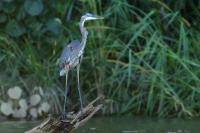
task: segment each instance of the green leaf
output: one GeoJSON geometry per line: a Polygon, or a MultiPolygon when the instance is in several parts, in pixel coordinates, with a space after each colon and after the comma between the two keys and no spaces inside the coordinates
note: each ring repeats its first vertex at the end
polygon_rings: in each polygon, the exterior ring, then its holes
{"type": "Polygon", "coordinates": [[[6,31],[10,36],[17,37],[21,36],[25,31],[25,28],[21,26],[14,20],[10,20],[6,26],[6,31]]]}
{"type": "Polygon", "coordinates": [[[26,11],[25,11],[23,6],[22,6],[18,9],[18,13],[16,15],[16,17],[15,17],[18,22],[23,20],[23,18],[24,20],[27,15],[26,11]]]}
{"type": "Polygon", "coordinates": [[[16,7],[15,3],[11,2],[4,2],[2,5],[3,11],[6,13],[13,13],[15,11],[16,7]]]}
{"type": "Polygon", "coordinates": [[[52,32],[56,34],[59,34],[61,31],[61,23],[60,19],[56,18],[54,19],[52,19],[47,22],[47,30],[52,32]]]}
{"type": "Polygon", "coordinates": [[[6,22],[7,18],[5,14],[1,13],[0,14],[0,23],[2,23],[6,22]]]}
{"type": "Polygon", "coordinates": [[[50,7],[55,8],[56,8],[56,0],[49,0],[49,3],[50,7]]]}
{"type": "Polygon", "coordinates": [[[0,60],[0,64],[5,58],[6,60],[6,56],[5,55],[1,55],[0,60]]]}
{"type": "Polygon", "coordinates": [[[43,10],[43,4],[42,0],[26,0],[24,4],[25,9],[28,14],[32,16],[36,16],[40,14],[43,10]]]}
{"type": "Polygon", "coordinates": [[[12,2],[14,0],[4,0],[2,1],[8,2],[12,2]]]}
{"type": "Polygon", "coordinates": [[[3,4],[1,0],[0,2],[0,10],[1,12],[3,8],[3,4]]]}
{"type": "Polygon", "coordinates": [[[43,23],[39,22],[36,18],[30,18],[26,20],[27,28],[30,29],[32,35],[36,37],[38,37],[42,35],[43,33],[41,30],[43,26],[43,23]]]}

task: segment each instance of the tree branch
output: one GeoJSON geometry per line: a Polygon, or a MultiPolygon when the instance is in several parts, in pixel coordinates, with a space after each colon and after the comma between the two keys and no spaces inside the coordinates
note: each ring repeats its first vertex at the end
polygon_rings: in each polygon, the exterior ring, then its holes
{"type": "Polygon", "coordinates": [[[82,114],[80,110],[78,113],[74,114],[68,114],[66,119],[62,120],[59,118],[55,118],[51,117],[47,119],[39,125],[30,130],[24,133],[58,133],[66,132],[64,133],[69,133],[74,130],[78,128],[82,125],[86,123],[93,115],[103,107],[103,104],[97,104],[102,101],[103,97],[104,96],[100,96],[90,103],[84,108],[82,114]]]}

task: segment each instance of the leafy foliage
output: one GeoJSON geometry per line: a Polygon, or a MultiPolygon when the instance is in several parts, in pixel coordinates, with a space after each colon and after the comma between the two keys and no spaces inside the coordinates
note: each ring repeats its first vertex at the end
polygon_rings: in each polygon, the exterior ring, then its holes
{"type": "Polygon", "coordinates": [[[36,16],[40,14],[41,13],[43,9],[43,5],[42,0],[26,0],[24,4],[25,11],[32,16],[36,16]]]}
{"type": "MultiPolygon", "coordinates": [[[[64,86],[64,79],[58,78],[58,68],[57,64],[62,48],[71,40],[81,37],[77,25],[81,15],[88,11],[105,17],[104,21],[94,22],[90,22],[86,25],[89,32],[89,38],[85,52],[84,59],[81,68],[81,81],[85,102],[95,97],[97,93],[104,93],[106,96],[106,105],[103,113],[110,114],[116,113],[123,114],[129,113],[161,116],[197,116],[200,114],[199,109],[200,94],[199,87],[199,80],[200,68],[199,53],[200,47],[198,43],[200,40],[199,25],[199,2],[191,0],[164,1],[156,0],[149,1],[143,0],[138,1],[124,0],[114,0],[106,1],[102,0],[92,1],[80,0],[73,6],[72,1],[40,0],[5,0],[0,2],[0,58],[1,82],[5,88],[14,84],[18,84],[30,86],[33,84],[40,84],[47,88],[57,88],[55,89],[47,89],[47,97],[54,98],[55,112],[59,111],[62,105],[64,86]],[[71,20],[66,21],[66,17],[72,7],[73,7],[71,20]]],[[[69,104],[74,108],[78,108],[78,104],[77,96],[71,94],[77,94],[76,87],[76,77],[74,71],[70,76],[70,99],[69,104]]]]}

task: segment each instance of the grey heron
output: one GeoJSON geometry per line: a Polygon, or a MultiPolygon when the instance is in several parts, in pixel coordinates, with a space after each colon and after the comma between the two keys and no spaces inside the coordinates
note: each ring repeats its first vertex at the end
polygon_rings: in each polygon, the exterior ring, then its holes
{"type": "Polygon", "coordinates": [[[80,27],[80,31],[82,35],[82,37],[81,41],[77,40],[75,40],[71,41],[68,45],[65,46],[60,57],[60,64],[59,62],[60,68],[60,76],[66,76],[66,86],[64,104],[63,111],[65,115],[66,113],[66,104],[68,92],[68,87],[67,83],[68,79],[68,73],[72,68],[76,68],[77,70],[77,84],[78,92],[80,100],[80,103],[81,113],[83,109],[83,102],[81,94],[80,85],[79,73],[80,69],[80,64],[83,56],[85,45],[86,47],[87,35],[88,37],[88,32],[84,26],[84,23],[89,20],[103,19],[103,17],[97,16],[90,13],[87,13],[81,17],[79,25],[80,27]]]}

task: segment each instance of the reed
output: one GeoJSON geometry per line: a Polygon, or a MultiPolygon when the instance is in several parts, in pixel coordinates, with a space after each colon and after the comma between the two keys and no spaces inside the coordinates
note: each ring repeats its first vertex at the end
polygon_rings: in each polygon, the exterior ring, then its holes
{"type": "MultiPolygon", "coordinates": [[[[51,0],[55,2],[54,7],[51,6],[51,2],[43,2],[45,8],[42,13],[35,18],[27,15],[26,19],[18,20],[25,25],[26,32],[18,37],[14,37],[4,30],[1,30],[0,43],[0,74],[1,84],[2,88],[18,84],[25,85],[20,81],[25,81],[27,86],[36,85],[42,85],[45,90],[47,96],[56,99],[52,104],[55,105],[53,110],[57,113],[60,109],[63,101],[64,83],[64,79],[59,78],[58,69],[58,59],[62,48],[72,39],[80,38],[80,34],[78,28],[78,22],[81,15],[87,11],[100,15],[105,16],[105,20],[98,22],[91,22],[86,25],[89,31],[89,36],[81,69],[81,80],[82,92],[86,103],[90,101],[96,97],[97,93],[102,93],[107,97],[103,114],[135,114],[164,117],[179,116],[177,117],[190,116],[199,116],[200,92],[200,81],[199,77],[200,73],[200,62],[199,58],[200,54],[200,45],[198,45],[200,38],[199,28],[198,26],[200,13],[198,7],[199,2],[195,1],[177,0],[178,1],[144,0],[137,1],[125,0],[114,0],[106,1],[102,0],[90,1],[81,0],[76,2],[72,10],[71,20],[66,21],[66,15],[71,5],[72,1],[63,2],[51,0]],[[36,24],[35,30],[31,29],[32,19],[36,24]]],[[[76,77],[74,71],[70,75],[70,98],[69,105],[73,108],[78,108],[79,102],[76,87],[76,77]]],[[[14,12],[7,14],[12,20],[14,12]]],[[[0,27],[5,27],[6,23],[1,23],[0,27]]],[[[15,3],[16,7],[20,8],[22,6],[15,3]]]]}

